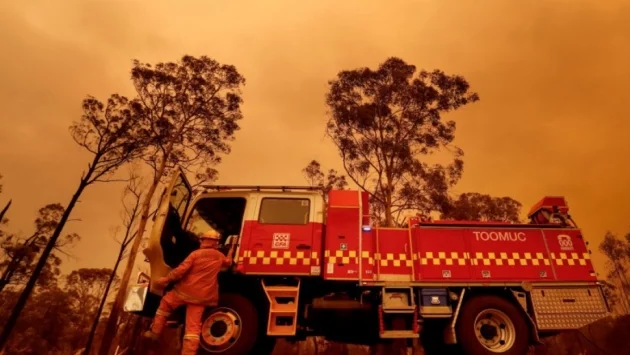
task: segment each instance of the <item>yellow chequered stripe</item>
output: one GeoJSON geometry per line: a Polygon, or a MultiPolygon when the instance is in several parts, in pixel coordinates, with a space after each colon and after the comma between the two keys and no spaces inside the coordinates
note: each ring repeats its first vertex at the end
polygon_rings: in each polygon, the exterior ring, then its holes
{"type": "Polygon", "coordinates": [[[374,265],[374,258],[372,254],[368,251],[362,251],[362,259],[367,260],[368,264],[370,265],[374,265]]]}
{"type": "Polygon", "coordinates": [[[574,253],[576,252],[570,253],[564,253],[562,252],[557,254],[555,253],[551,253],[551,259],[555,260],[555,264],[561,266],[576,266],[574,265],[587,266],[587,260],[590,260],[590,256],[589,253],[574,253]]]}
{"type": "Polygon", "coordinates": [[[475,265],[490,266],[531,266],[550,265],[550,260],[541,252],[532,253],[528,252],[521,253],[517,252],[477,252],[473,253],[463,252],[420,252],[418,255],[421,265],[432,265],[436,266],[440,265],[455,266],[475,265]]]}
{"type": "Polygon", "coordinates": [[[542,266],[540,265],[550,266],[550,260],[545,257],[544,253],[540,252],[533,253],[529,252],[525,252],[521,253],[517,252],[487,252],[489,253],[475,252],[470,259],[472,265],[495,266],[542,266]]]}
{"type": "Polygon", "coordinates": [[[309,253],[302,251],[293,252],[291,251],[264,251],[260,250],[253,252],[249,250],[244,252],[244,259],[251,265],[309,265],[313,264],[315,265],[319,264],[317,257],[318,253],[314,251],[309,253]]]}
{"type": "Polygon", "coordinates": [[[325,259],[327,263],[336,263],[349,264],[351,263],[358,264],[358,254],[356,250],[325,250],[325,259]]]}
{"type": "Polygon", "coordinates": [[[454,265],[465,266],[469,256],[467,252],[420,252],[418,254],[421,265],[454,265]]]}
{"type": "Polygon", "coordinates": [[[412,267],[414,261],[404,253],[374,253],[374,259],[381,264],[379,266],[392,266],[399,267],[401,266],[412,267]]]}

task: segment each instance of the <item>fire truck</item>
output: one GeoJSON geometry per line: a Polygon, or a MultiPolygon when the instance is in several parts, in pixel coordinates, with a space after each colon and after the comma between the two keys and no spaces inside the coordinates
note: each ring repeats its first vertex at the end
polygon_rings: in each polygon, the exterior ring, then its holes
{"type": "MultiPolygon", "coordinates": [[[[153,318],[164,290],[154,284],[200,245],[196,236],[213,227],[222,234],[221,250],[235,249],[233,264],[220,272],[220,304],[204,313],[200,350],[209,354],[263,354],[270,351],[276,338],[293,340],[315,335],[354,344],[372,344],[402,339],[410,342],[429,329],[446,344],[455,344],[469,354],[523,354],[544,337],[564,330],[580,328],[608,316],[609,310],[591,261],[587,242],[569,214],[568,205],[563,197],[545,197],[530,210],[527,224],[488,222],[432,221],[410,220],[406,228],[385,228],[372,226],[367,193],[353,190],[333,190],[324,195],[318,188],[293,186],[206,186],[195,194],[180,170],[163,193],[144,254],[150,265],[150,275],[141,275],[138,284],[130,287],[126,311],[153,318]]],[[[181,312],[172,315],[171,324],[181,324],[184,319],[181,312]]]]}

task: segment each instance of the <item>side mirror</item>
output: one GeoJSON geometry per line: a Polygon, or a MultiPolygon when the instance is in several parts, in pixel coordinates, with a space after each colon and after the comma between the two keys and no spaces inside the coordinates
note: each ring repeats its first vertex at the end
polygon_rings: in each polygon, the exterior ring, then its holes
{"type": "Polygon", "coordinates": [[[137,279],[137,284],[146,284],[150,283],[150,276],[143,272],[139,272],[137,279]]]}

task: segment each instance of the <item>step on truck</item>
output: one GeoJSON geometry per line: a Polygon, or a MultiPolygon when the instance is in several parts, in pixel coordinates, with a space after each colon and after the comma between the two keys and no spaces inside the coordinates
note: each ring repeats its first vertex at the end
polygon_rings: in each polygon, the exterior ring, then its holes
{"type": "MultiPolygon", "coordinates": [[[[609,310],[591,261],[587,243],[569,214],[568,205],[563,197],[545,197],[530,210],[527,224],[448,221],[427,222],[411,219],[407,228],[384,228],[372,226],[367,193],[353,190],[331,190],[325,198],[318,188],[290,186],[206,186],[195,194],[180,170],[163,193],[144,254],[150,265],[150,275],[140,275],[137,285],[130,287],[125,310],[153,318],[164,290],[154,284],[199,246],[198,236],[211,227],[221,232],[221,251],[235,250],[233,264],[220,272],[220,304],[204,313],[200,349],[206,354],[262,354],[270,352],[276,339],[300,340],[307,336],[322,336],[332,340],[367,345],[399,339],[414,340],[429,330],[445,344],[456,344],[468,354],[523,354],[544,337],[565,330],[580,328],[609,315],[609,310]]],[[[174,325],[182,324],[185,318],[176,312],[170,322],[174,325]]]]}

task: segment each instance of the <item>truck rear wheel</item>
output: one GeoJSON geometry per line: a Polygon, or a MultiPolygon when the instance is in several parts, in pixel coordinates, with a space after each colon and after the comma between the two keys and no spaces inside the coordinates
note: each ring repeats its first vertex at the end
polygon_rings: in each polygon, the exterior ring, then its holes
{"type": "MultiPolygon", "coordinates": [[[[267,342],[266,335],[260,332],[260,317],[257,310],[249,299],[238,294],[222,294],[219,303],[218,307],[208,310],[203,319],[200,341],[200,354],[211,354],[232,355],[253,353],[255,349],[260,349],[262,344],[267,342]]],[[[256,351],[257,355],[261,352],[256,351]]]]}
{"type": "Polygon", "coordinates": [[[510,302],[497,296],[488,295],[474,297],[465,302],[456,326],[458,342],[466,353],[472,355],[492,355],[496,354],[511,355],[523,355],[527,353],[530,342],[530,335],[528,326],[519,310],[510,302]]]}

